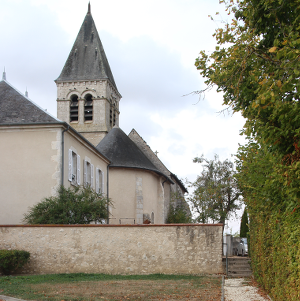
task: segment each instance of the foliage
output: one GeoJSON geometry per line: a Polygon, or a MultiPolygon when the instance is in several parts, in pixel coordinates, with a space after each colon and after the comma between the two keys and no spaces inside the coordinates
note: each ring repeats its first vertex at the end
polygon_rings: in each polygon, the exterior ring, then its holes
{"type": "Polygon", "coordinates": [[[215,84],[224,95],[224,104],[230,107],[235,112],[239,112],[247,119],[243,131],[249,138],[247,145],[240,147],[237,156],[237,177],[248,211],[250,222],[250,247],[252,267],[256,278],[275,300],[300,300],[300,239],[299,213],[300,203],[300,104],[299,99],[300,93],[300,0],[245,0],[239,1],[231,0],[230,2],[224,1],[228,12],[233,18],[231,24],[226,24],[224,28],[217,29],[215,36],[218,44],[215,50],[209,55],[202,51],[195,64],[205,78],[209,88],[215,84]]]}
{"type": "Polygon", "coordinates": [[[30,253],[26,251],[22,250],[0,250],[0,269],[4,275],[8,275],[15,271],[19,268],[23,267],[29,260],[30,258],[30,253]]]}
{"type": "Polygon", "coordinates": [[[194,162],[201,163],[205,162],[202,172],[197,178],[195,182],[191,183],[191,187],[195,190],[189,199],[193,209],[198,215],[196,218],[196,222],[207,223],[210,221],[217,222],[225,224],[225,220],[228,219],[230,213],[234,212],[235,210],[239,208],[239,202],[240,192],[237,186],[236,180],[234,176],[236,172],[235,172],[233,163],[227,159],[222,162],[216,154],[213,160],[208,160],[202,157],[194,159],[194,162]]]}
{"type": "Polygon", "coordinates": [[[247,209],[245,208],[241,219],[240,232],[240,237],[246,238],[249,231],[248,222],[248,218],[247,209]]]}
{"type": "Polygon", "coordinates": [[[299,0],[246,0],[235,3],[231,0],[226,6],[228,12],[234,14],[231,24],[226,24],[225,28],[218,28],[215,34],[217,45],[216,50],[209,55],[202,51],[196,61],[197,68],[205,78],[208,86],[217,85],[219,91],[224,92],[224,104],[230,106],[234,112],[238,111],[246,118],[245,133],[254,135],[259,143],[267,143],[272,151],[277,151],[283,155],[290,155],[295,151],[298,144],[300,132],[300,105],[299,101],[300,91],[300,62],[299,58],[300,52],[300,7],[299,0]]]}
{"type": "Polygon", "coordinates": [[[47,198],[29,209],[29,213],[25,214],[24,221],[28,224],[90,224],[91,222],[102,223],[104,219],[108,218],[107,206],[110,202],[104,195],[96,193],[91,187],[74,186],[67,188],[61,186],[58,191],[58,195],[47,198]]]}
{"type": "Polygon", "coordinates": [[[283,166],[278,163],[278,157],[269,152],[269,148],[265,146],[260,145],[251,139],[246,146],[240,147],[237,157],[238,182],[242,190],[245,203],[246,203],[250,219],[250,242],[251,262],[255,277],[272,296],[276,300],[300,300],[300,251],[300,228],[299,224],[300,214],[299,205],[295,206],[292,191],[287,184],[285,178],[280,175],[283,166]]]}
{"type": "Polygon", "coordinates": [[[168,214],[166,223],[168,224],[179,223],[191,223],[192,221],[191,214],[188,205],[185,200],[183,196],[177,193],[173,193],[171,196],[171,200],[168,214]]]}

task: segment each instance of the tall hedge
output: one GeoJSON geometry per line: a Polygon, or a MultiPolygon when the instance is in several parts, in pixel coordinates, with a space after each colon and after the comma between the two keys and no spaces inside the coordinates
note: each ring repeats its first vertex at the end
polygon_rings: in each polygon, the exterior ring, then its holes
{"type": "Polygon", "coordinates": [[[296,172],[299,167],[298,160],[289,165],[284,164],[283,160],[280,156],[269,152],[268,147],[259,145],[251,140],[246,146],[240,148],[238,155],[237,165],[238,173],[238,180],[243,192],[244,200],[247,205],[250,221],[250,242],[251,262],[254,276],[271,296],[273,301],[296,301],[300,300],[300,201],[299,195],[300,179],[300,172],[296,172]]]}

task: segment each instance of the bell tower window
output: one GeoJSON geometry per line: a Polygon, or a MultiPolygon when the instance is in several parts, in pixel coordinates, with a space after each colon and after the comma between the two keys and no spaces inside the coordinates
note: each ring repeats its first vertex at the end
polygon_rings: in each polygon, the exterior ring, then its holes
{"type": "Polygon", "coordinates": [[[111,127],[115,126],[116,120],[116,114],[114,106],[111,106],[110,109],[110,123],[111,127]]]}
{"type": "Polygon", "coordinates": [[[70,111],[70,122],[74,121],[78,121],[78,97],[77,95],[73,95],[71,96],[70,111]]]}
{"type": "Polygon", "coordinates": [[[92,96],[91,94],[87,94],[85,97],[84,112],[84,120],[87,121],[92,121],[93,119],[93,101],[92,96]]]}

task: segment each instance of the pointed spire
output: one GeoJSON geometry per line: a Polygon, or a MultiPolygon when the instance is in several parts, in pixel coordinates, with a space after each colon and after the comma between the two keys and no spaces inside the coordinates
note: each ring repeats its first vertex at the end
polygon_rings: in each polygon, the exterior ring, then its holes
{"type": "Polygon", "coordinates": [[[26,86],[25,96],[28,98],[28,93],[27,88],[26,86]]]}
{"type": "Polygon", "coordinates": [[[6,76],[5,67],[4,68],[4,72],[3,73],[2,80],[6,80],[6,76]]]}
{"type": "Polygon", "coordinates": [[[91,14],[91,6],[89,1],[88,6],[88,10],[87,14],[91,14]]]}
{"type": "Polygon", "coordinates": [[[104,50],[92,16],[90,13],[90,2],[89,5],[89,9],[80,29],[72,49],[60,75],[56,80],[56,82],[71,81],[87,81],[104,80],[108,79],[115,88],[118,91],[104,50]]]}

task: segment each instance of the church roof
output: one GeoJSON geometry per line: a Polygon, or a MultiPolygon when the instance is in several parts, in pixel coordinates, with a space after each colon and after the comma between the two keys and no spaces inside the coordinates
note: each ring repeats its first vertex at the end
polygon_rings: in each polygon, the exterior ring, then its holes
{"type": "Polygon", "coordinates": [[[53,123],[62,122],[57,119],[45,111],[35,104],[28,98],[22,94],[13,87],[6,81],[2,80],[0,83],[0,124],[27,123],[53,123]]]}
{"type": "Polygon", "coordinates": [[[109,165],[112,167],[116,167],[133,168],[149,170],[154,172],[165,177],[172,183],[174,182],[168,177],[157,169],[153,164],[136,145],[119,127],[115,126],[101,141],[96,148],[108,158],[112,163],[109,165]]]}
{"type": "Polygon", "coordinates": [[[89,9],[78,34],[72,49],[60,75],[55,82],[66,81],[86,80],[84,81],[108,79],[115,88],[117,89],[114,79],[97,30],[92,16],[90,12],[90,4],[89,9]]]}

